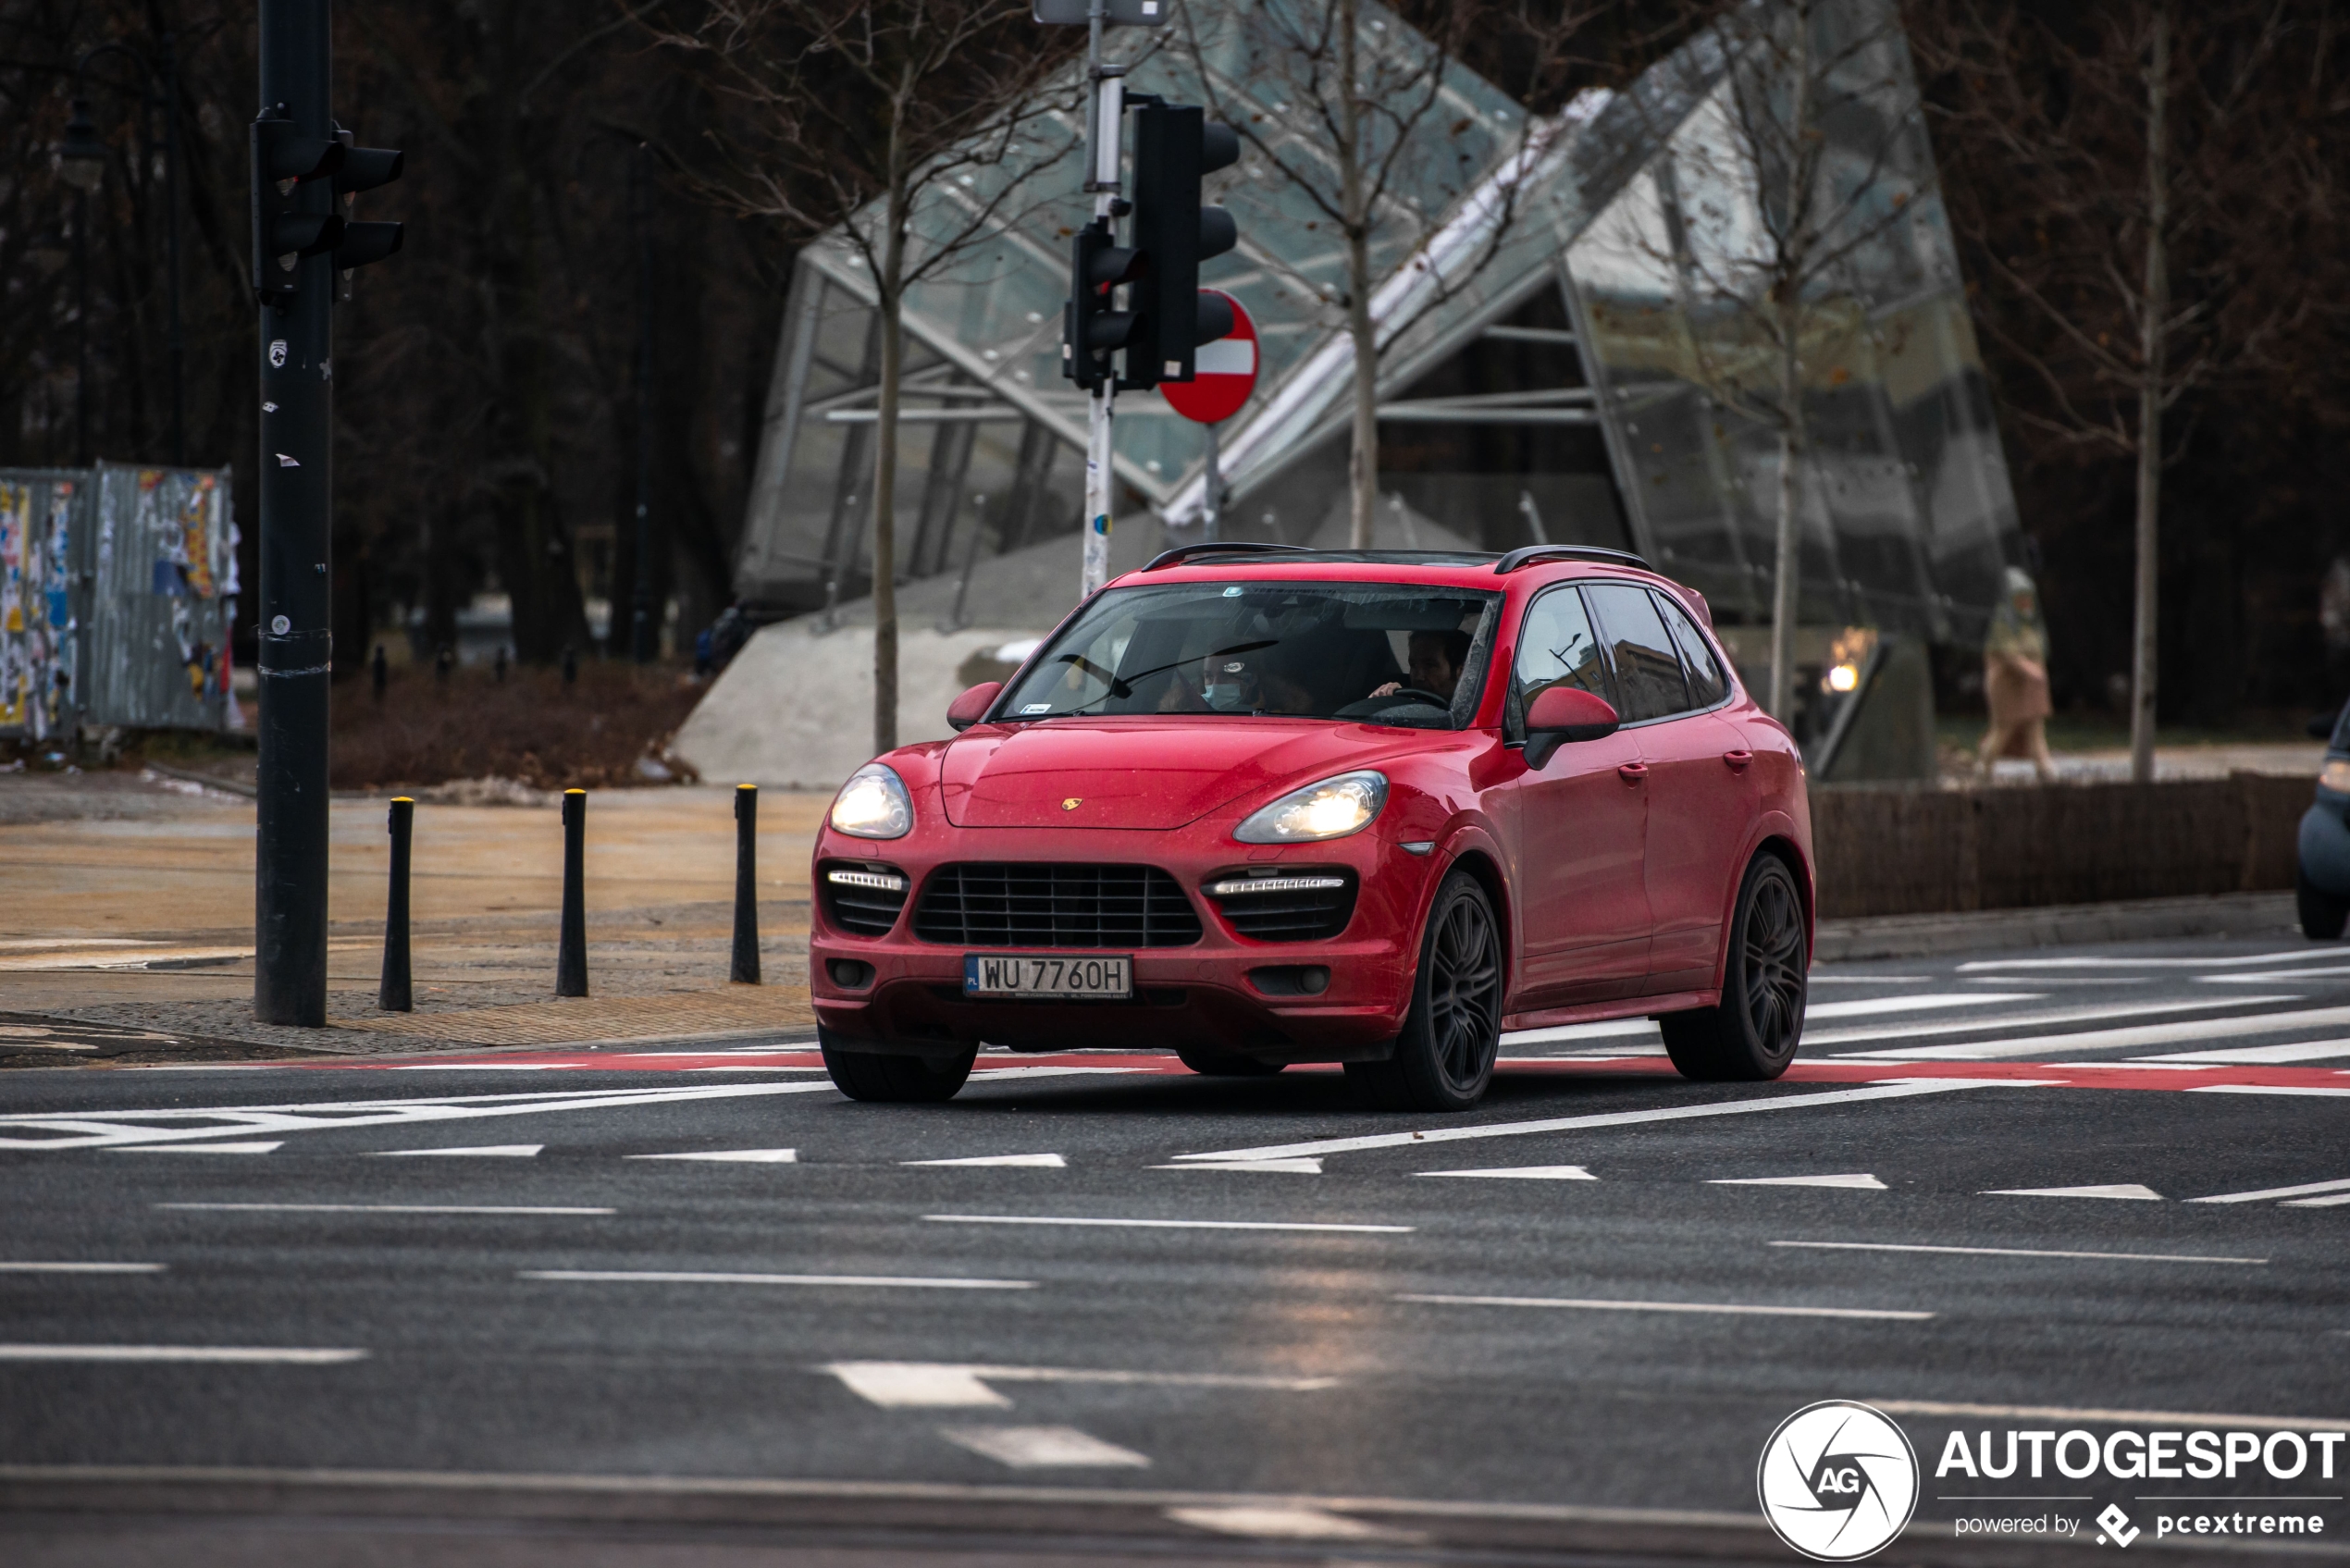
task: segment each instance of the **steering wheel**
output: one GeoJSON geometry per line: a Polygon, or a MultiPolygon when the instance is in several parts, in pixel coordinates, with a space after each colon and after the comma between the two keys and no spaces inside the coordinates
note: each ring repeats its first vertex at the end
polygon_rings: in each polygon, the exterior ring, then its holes
{"type": "Polygon", "coordinates": [[[1393,703],[1407,698],[1417,698],[1431,706],[1442,709],[1450,709],[1450,699],[1421,688],[1401,687],[1385,697],[1369,699],[1384,704],[1393,703]]]}

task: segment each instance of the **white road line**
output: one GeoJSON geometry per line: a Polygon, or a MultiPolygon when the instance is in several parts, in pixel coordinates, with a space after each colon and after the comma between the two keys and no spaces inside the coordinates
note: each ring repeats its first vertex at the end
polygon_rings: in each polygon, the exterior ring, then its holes
{"type": "Polygon", "coordinates": [[[2350,975],[2350,967],[2336,967],[2264,971],[2221,975],[2202,975],[2195,977],[2201,983],[2273,983],[2277,982],[2296,982],[2306,978],[2350,975]]]}
{"type": "Polygon", "coordinates": [[[2056,1051],[2075,1054],[2084,1051],[2124,1049],[2331,1027],[2350,1022],[2350,1007],[2336,1006],[2249,1015],[2226,1019],[2192,1020],[1947,1045],[1838,1054],[1840,1057],[1862,1056],[1878,1060],[1987,1059],[2026,1057],[2056,1051]]]}
{"type": "Polygon", "coordinates": [[[2333,1195],[2285,1201],[2280,1207],[2316,1208],[2340,1206],[2350,1204],[2350,1193],[2338,1193],[2333,1195]]]}
{"type": "MultiPolygon", "coordinates": [[[[192,1143],[132,1144],[115,1145],[116,1152],[159,1152],[234,1154],[266,1154],[282,1147],[282,1141],[192,1143]]],[[[15,1146],[25,1147],[46,1145],[11,1144],[0,1139],[0,1147],[15,1146]]],[[[72,1146],[86,1146],[78,1142],[72,1146]]]]}
{"type": "Polygon", "coordinates": [[[155,1263],[0,1261],[0,1273],[44,1273],[83,1275],[154,1274],[165,1271],[167,1266],[155,1263]]]}
{"type": "Polygon", "coordinates": [[[1549,1165],[1509,1167],[1459,1169],[1418,1172],[1415,1174],[1426,1177],[1444,1177],[1547,1180],[1597,1180],[1586,1168],[1578,1165],[1549,1165]]]}
{"type": "Polygon", "coordinates": [[[2300,999],[2291,995],[2232,997],[2132,1006],[2116,1004],[2059,1009],[1986,1019],[1971,1019],[1952,1023],[1902,1026],[1897,1029],[1861,1027],[1822,1031],[1807,1029],[1802,1043],[1808,1047],[1893,1038],[1908,1040],[1998,1030],[2030,1029],[2132,1018],[2147,1018],[2184,1012],[2208,1012],[2229,1007],[2244,1007],[2293,1002],[2300,999]]]}
{"type": "Polygon", "coordinates": [[[1927,975],[1838,975],[1821,973],[1816,969],[1809,977],[1810,985],[1833,984],[1881,984],[1926,982],[1936,977],[1927,975]]]}
{"type": "Polygon", "coordinates": [[[2206,1084],[2194,1086],[2184,1092],[2193,1093],[2257,1093],[2271,1095],[2337,1097],[2350,1096],[2350,1087],[2230,1084],[2206,1084]]]}
{"type": "Polygon", "coordinates": [[[1266,1172],[1321,1175],[1322,1171],[1318,1157],[1237,1161],[1205,1161],[1156,1165],[1147,1168],[1160,1170],[1205,1170],[1266,1172]]]}
{"type": "Polygon", "coordinates": [[[946,1167],[1065,1168],[1067,1162],[1058,1153],[1036,1154],[991,1155],[923,1160],[901,1161],[901,1165],[910,1167],[946,1167]]]}
{"type": "Polygon", "coordinates": [[[1317,1391],[1337,1386],[1338,1379],[1325,1377],[1304,1377],[1236,1374],[1202,1374],[987,1364],[892,1362],[840,1362],[814,1368],[835,1377],[860,1397],[884,1408],[1009,1407],[1010,1401],[987,1385],[996,1381],[1234,1389],[1286,1392],[1317,1391]]]}
{"type": "Polygon", "coordinates": [[[939,1435],[959,1446],[1013,1468],[1147,1467],[1151,1463],[1147,1456],[1095,1438],[1070,1426],[1001,1427],[941,1427],[939,1435]]]}
{"type": "Polygon", "coordinates": [[[2233,1204],[2276,1200],[2350,1190],[2350,1178],[2281,1187],[2208,1196],[2185,1201],[2197,1204],[2233,1204]]]}
{"type": "Polygon", "coordinates": [[[2004,1195],[2061,1197],[2109,1200],[2148,1201],[2163,1201],[2161,1194],[2144,1185],[2134,1183],[2120,1183],[2040,1189],[1986,1190],[1976,1195],[2004,1195]]]}
{"type": "Polygon", "coordinates": [[[780,1286],[818,1286],[971,1290],[1034,1290],[1034,1281],[966,1278],[933,1277],[846,1276],[679,1271],[526,1270],[517,1272],[518,1278],[545,1281],[687,1283],[780,1286]]]}
{"type": "Polygon", "coordinates": [[[375,1157],[447,1157],[466,1156],[497,1157],[536,1157],[546,1145],[534,1143],[443,1148],[424,1148],[376,1152],[375,1157]]]}
{"type": "Polygon", "coordinates": [[[1934,1245],[1800,1241],[1772,1241],[1768,1245],[1782,1248],[2048,1258],[2260,1266],[2270,1262],[2266,1258],[2211,1255],[2140,1253],[1934,1245]]]}
{"type": "Polygon", "coordinates": [[[1968,1403],[1871,1398],[1864,1402],[1886,1414],[1969,1418],[2078,1422],[2110,1425],[2221,1428],[2232,1427],[2279,1430],[2350,1429],[2350,1423],[2339,1418],[2307,1418],[2249,1414],[2007,1404],[1968,1403]]]}
{"type": "Polygon", "coordinates": [[[1957,1008],[2046,999],[2042,993],[1970,993],[1901,995],[1824,1004],[1806,1007],[1806,1021],[1817,1019],[1827,1019],[1957,1008]]]}
{"type": "Polygon", "coordinates": [[[2145,1059],[2149,1062],[2172,1063],[2183,1065],[2279,1065],[2350,1056],[2350,1040],[2331,1041],[2172,1053],[2145,1059]]]}
{"type": "Polygon", "coordinates": [[[293,1203],[181,1202],[155,1204],[156,1209],[187,1211],[426,1215],[556,1216],[613,1216],[619,1211],[612,1207],[492,1205],[317,1204],[293,1203]]]}
{"type": "Polygon", "coordinates": [[[1698,1303],[1407,1293],[1395,1296],[1393,1300],[1419,1303],[1746,1315],[1761,1315],[1922,1321],[1936,1316],[1934,1312],[1882,1309],[1856,1309],[1698,1303]]]}
{"type": "Polygon", "coordinates": [[[1494,1138],[1712,1117],[1819,1107],[1901,1098],[1996,1085],[2020,1085],[2023,1080],[1937,1079],[1911,1080],[1831,1092],[1782,1094],[1686,1105],[1528,1121],[1438,1128],[1181,1155],[1181,1160],[1251,1160],[1328,1154],[1438,1142],[1494,1138]]]}
{"type": "Polygon", "coordinates": [[[1213,1506],[1178,1506],[1163,1509],[1164,1516],[1174,1522],[1221,1534],[1270,1540],[1337,1540],[1407,1544],[1426,1541],[1427,1532],[1396,1529],[1371,1525],[1320,1507],[1268,1503],[1213,1506]]]}
{"type": "Polygon", "coordinates": [[[1634,1036],[1656,1037],[1659,1026],[1645,1017],[1523,1031],[1506,1031],[1498,1037],[1503,1047],[1634,1036]]]}
{"type": "Polygon", "coordinates": [[[0,1344],[0,1362],[179,1363],[318,1365],[344,1364],[367,1358],[368,1351],[352,1349],[78,1344],[0,1344]]]}
{"type": "Polygon", "coordinates": [[[728,1098],[831,1092],[830,1082],[706,1084],[618,1090],[445,1096],[148,1110],[0,1116],[0,1148],[59,1149],[179,1143],[254,1134],[436,1122],[565,1111],[607,1109],[728,1098]],[[51,1134],[35,1138],[9,1138],[10,1130],[51,1134]]]}
{"type": "Polygon", "coordinates": [[[2334,957],[2340,949],[2321,947],[2307,947],[2292,950],[2220,958],[2204,957],[2085,957],[1967,961],[1957,966],[1959,972],[2081,968],[2245,969],[2265,964],[2334,957]]]}
{"type": "Polygon", "coordinates": [[[923,1215],[923,1220],[936,1222],[1061,1227],[1090,1227],[1223,1230],[1402,1234],[1413,1232],[1416,1227],[1393,1225],[1292,1222],[1229,1221],[1107,1218],[1103,1217],[943,1215],[923,1215]]]}
{"type": "Polygon", "coordinates": [[[1733,1185],[1793,1186],[1875,1191],[1889,1190],[1878,1178],[1867,1172],[1838,1174],[1740,1179],[1710,1179],[1706,1184],[1733,1185]]]}
{"type": "Polygon", "coordinates": [[[778,1149],[711,1151],[639,1154],[623,1156],[634,1160],[666,1160],[750,1163],[798,1163],[796,1150],[791,1148],[778,1149]]]}

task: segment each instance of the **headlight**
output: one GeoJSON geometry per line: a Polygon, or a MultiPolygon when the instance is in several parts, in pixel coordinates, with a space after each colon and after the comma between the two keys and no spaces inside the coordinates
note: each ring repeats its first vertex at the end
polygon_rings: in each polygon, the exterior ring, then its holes
{"type": "Polygon", "coordinates": [[[913,812],[909,794],[900,777],[890,768],[881,763],[869,763],[856,772],[839,792],[830,811],[830,825],[840,833],[871,839],[893,839],[906,835],[913,826],[913,812]]]}
{"type": "Polygon", "coordinates": [[[1380,811],[1387,795],[1388,782],[1381,773],[1367,771],[1344,774],[1296,790],[1247,817],[1233,833],[1236,839],[1244,843],[1275,844],[1328,840],[1351,834],[1369,825],[1380,811]]]}
{"type": "Polygon", "coordinates": [[[2327,760],[2323,765],[2318,783],[2319,787],[2334,793],[2350,796],[2350,760],[2336,759],[2327,760]]]}

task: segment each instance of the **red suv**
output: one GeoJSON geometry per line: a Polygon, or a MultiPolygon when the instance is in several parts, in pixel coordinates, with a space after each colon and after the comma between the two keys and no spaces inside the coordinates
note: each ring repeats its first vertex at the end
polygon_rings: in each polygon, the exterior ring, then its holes
{"type": "Polygon", "coordinates": [[[1173,549],[1084,601],[1008,682],[973,687],[949,711],[957,738],[902,747],[860,768],[837,795],[814,849],[810,980],[824,1059],[837,1087],[860,1100],[938,1101],[958,1092],[983,1042],[1030,1052],[1088,1045],[1170,1050],[1206,1075],[1261,1076],[1295,1062],[1335,1062],[1382,1107],[1466,1110],[1488,1087],[1502,1031],[1629,1016],[1657,1017],[1675,1066],[1689,1078],[1765,1080],[1786,1069],[1802,1029],[1812,932],[1812,850],[1803,768],[1790,735],[1741,689],[1713,635],[1704,599],[1620,552],[1553,547],[1503,555],[1322,551],[1230,544],[1173,549]]]}

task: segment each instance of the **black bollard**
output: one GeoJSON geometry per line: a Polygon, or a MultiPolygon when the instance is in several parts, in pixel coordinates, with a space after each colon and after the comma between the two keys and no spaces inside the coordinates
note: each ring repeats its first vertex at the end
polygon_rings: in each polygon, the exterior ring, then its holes
{"type": "Polygon", "coordinates": [[[379,1010],[408,1012],[413,1010],[410,940],[410,897],[411,846],[414,803],[411,797],[396,797],[390,803],[389,824],[390,860],[383,960],[378,1000],[379,1010]]]}
{"type": "Polygon", "coordinates": [[[761,982],[756,912],[756,877],[757,786],[748,784],[738,784],[734,807],[737,828],[737,867],[730,982],[757,985],[761,982]]]}
{"type": "Polygon", "coordinates": [[[584,839],[586,791],[575,788],[564,791],[562,808],[564,844],[563,882],[556,991],[560,997],[588,995],[584,922],[584,839]]]}
{"type": "Polygon", "coordinates": [[[446,645],[438,649],[435,663],[436,679],[443,685],[447,683],[455,661],[453,651],[446,645]]]}
{"type": "Polygon", "coordinates": [[[505,645],[500,644],[496,650],[494,667],[494,681],[501,685],[506,679],[508,668],[508,653],[505,645]]]}
{"type": "Polygon", "coordinates": [[[578,655],[575,647],[567,643],[563,648],[562,661],[562,681],[567,686],[575,685],[578,672],[578,655]]]}
{"type": "Polygon", "coordinates": [[[385,649],[382,645],[376,645],[371,664],[371,679],[373,698],[379,706],[385,697],[388,681],[388,663],[385,649]]]}

